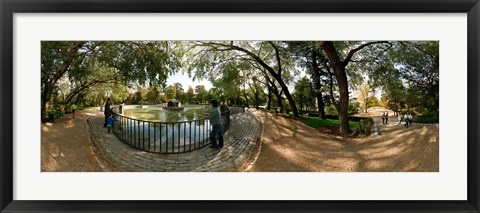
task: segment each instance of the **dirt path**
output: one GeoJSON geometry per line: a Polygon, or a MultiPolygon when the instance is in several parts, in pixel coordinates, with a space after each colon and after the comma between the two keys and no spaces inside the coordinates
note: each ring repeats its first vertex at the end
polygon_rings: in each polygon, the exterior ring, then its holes
{"type": "Polygon", "coordinates": [[[406,171],[433,172],[439,171],[439,125],[430,125],[414,124],[412,128],[405,128],[391,123],[380,128],[381,135],[360,139],[344,139],[340,137],[324,134],[300,122],[284,118],[274,118],[272,114],[260,111],[254,112],[263,120],[264,128],[262,150],[256,162],[250,171],[261,172],[340,172],[389,172],[393,171],[400,172],[406,171]]]}
{"type": "Polygon", "coordinates": [[[41,172],[98,172],[102,171],[98,165],[92,152],[90,146],[88,129],[86,120],[88,116],[96,115],[101,117],[101,114],[92,110],[84,110],[75,113],[75,119],[72,118],[72,114],[68,114],[61,118],[55,120],[55,123],[46,123],[41,125],[41,172]]]}

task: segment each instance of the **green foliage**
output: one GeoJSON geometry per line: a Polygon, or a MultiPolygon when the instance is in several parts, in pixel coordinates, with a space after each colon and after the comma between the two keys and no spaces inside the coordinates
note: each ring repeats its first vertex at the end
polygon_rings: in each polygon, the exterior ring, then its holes
{"type": "Polygon", "coordinates": [[[190,85],[186,93],[185,94],[185,100],[190,103],[191,102],[192,102],[195,96],[193,88],[190,85]]]}
{"type": "MultiPolygon", "coordinates": [[[[347,114],[349,115],[353,115],[358,113],[360,110],[360,105],[359,103],[355,101],[350,101],[352,102],[349,102],[347,114]]],[[[331,115],[338,116],[338,112],[334,105],[329,105],[325,106],[325,111],[327,115],[331,115]]]]}
{"type": "Polygon", "coordinates": [[[363,109],[367,114],[367,109],[370,107],[374,106],[375,104],[378,105],[378,100],[375,96],[375,89],[368,84],[371,84],[367,81],[364,81],[362,84],[357,87],[357,91],[356,96],[357,100],[361,102],[361,109],[363,109]]]}
{"type": "Polygon", "coordinates": [[[439,123],[439,116],[438,112],[431,112],[424,114],[420,116],[416,117],[413,118],[413,122],[418,123],[439,123]]]}
{"type": "Polygon", "coordinates": [[[174,85],[170,85],[170,86],[166,88],[164,92],[165,92],[165,95],[167,99],[175,99],[176,97],[176,87],[174,85]]]}
{"type": "MultiPolygon", "coordinates": [[[[156,41],[41,41],[41,88],[42,122],[45,118],[48,104],[52,104],[56,101],[62,101],[84,105],[98,105],[108,94],[101,94],[107,91],[112,91],[112,99],[123,101],[128,98],[124,88],[113,88],[117,85],[128,85],[133,82],[138,85],[146,84],[163,86],[169,74],[179,71],[184,52],[182,42],[156,41]],[[102,87],[102,83],[107,89],[103,91],[97,87],[102,87]],[[124,90],[117,94],[112,90],[124,90]]],[[[135,101],[142,101],[142,97],[135,101]]]]}
{"type": "Polygon", "coordinates": [[[157,87],[153,86],[151,86],[148,90],[145,96],[147,102],[151,103],[152,104],[157,104],[161,102],[160,97],[160,91],[157,87]]]}
{"type": "Polygon", "coordinates": [[[358,133],[366,135],[370,135],[371,134],[371,130],[374,124],[373,118],[369,117],[371,118],[361,118],[358,122],[358,126],[354,127],[353,129],[354,133],[358,133]]]}
{"type": "Polygon", "coordinates": [[[313,86],[307,77],[302,77],[295,85],[295,91],[293,95],[295,101],[299,106],[299,110],[304,110],[315,107],[314,90],[313,86]]]}
{"type": "Polygon", "coordinates": [[[393,42],[393,47],[374,64],[369,66],[367,70],[370,78],[378,85],[383,88],[382,101],[391,109],[395,111],[400,108],[405,104],[410,108],[427,108],[431,111],[438,111],[439,105],[439,41],[400,41],[398,42],[393,42]]]}
{"type": "Polygon", "coordinates": [[[325,111],[327,115],[337,115],[338,117],[338,112],[335,106],[333,105],[328,105],[325,107],[325,111]]]}
{"type": "Polygon", "coordinates": [[[138,91],[134,93],[134,103],[139,104],[143,104],[146,99],[146,90],[144,88],[140,87],[138,87],[137,90],[138,91]]]}
{"type": "Polygon", "coordinates": [[[211,92],[215,94],[211,94],[208,92],[210,91],[207,91],[204,85],[198,85],[195,87],[196,101],[199,103],[204,103],[210,99],[219,99],[221,92],[216,89],[213,91],[211,92]],[[209,96],[208,96],[209,94],[211,95],[209,96]]]}
{"type": "MultiPolygon", "coordinates": [[[[304,115],[304,119],[301,120],[301,122],[309,126],[316,128],[324,126],[339,126],[340,124],[340,123],[337,116],[337,119],[322,119],[317,117],[305,116],[304,115]]],[[[358,122],[353,121],[349,121],[349,123],[352,128],[356,128],[358,126],[358,122]]]]}
{"type": "Polygon", "coordinates": [[[176,90],[175,95],[176,93],[176,99],[181,101],[185,101],[186,97],[185,98],[185,93],[183,87],[184,86],[180,83],[178,82],[174,84],[172,85],[174,85],[176,90]]]}
{"type": "Polygon", "coordinates": [[[357,114],[360,110],[361,108],[359,103],[357,102],[350,102],[348,106],[348,109],[347,114],[350,115],[357,114]]]}

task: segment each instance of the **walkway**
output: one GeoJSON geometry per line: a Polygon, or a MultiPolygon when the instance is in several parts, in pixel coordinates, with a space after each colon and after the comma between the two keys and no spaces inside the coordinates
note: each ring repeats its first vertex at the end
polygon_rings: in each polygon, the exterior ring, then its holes
{"type": "Polygon", "coordinates": [[[274,118],[271,113],[256,110],[255,114],[263,120],[264,128],[261,151],[256,162],[249,171],[258,172],[403,172],[407,171],[424,172],[439,172],[439,124],[413,124],[413,128],[406,128],[392,124],[380,127],[381,135],[354,139],[344,139],[338,136],[324,134],[300,122],[282,117],[274,118]]]}
{"type": "Polygon", "coordinates": [[[77,112],[74,119],[72,114],[68,114],[61,118],[56,119],[55,123],[45,123],[41,125],[41,172],[99,172],[103,170],[100,167],[97,159],[92,151],[92,147],[89,141],[88,126],[86,121],[87,117],[91,116],[95,114],[95,110],[83,110],[77,112]]]}
{"type": "Polygon", "coordinates": [[[250,112],[231,114],[231,125],[225,136],[225,143],[222,149],[214,149],[206,147],[186,153],[176,154],[158,154],[141,151],[123,143],[112,133],[107,133],[107,129],[103,127],[103,118],[98,116],[93,116],[88,119],[91,132],[91,136],[96,145],[96,149],[104,160],[102,163],[104,170],[112,171],[139,172],[215,172],[243,171],[255,155],[258,147],[257,139],[260,125],[259,119],[250,112]]]}

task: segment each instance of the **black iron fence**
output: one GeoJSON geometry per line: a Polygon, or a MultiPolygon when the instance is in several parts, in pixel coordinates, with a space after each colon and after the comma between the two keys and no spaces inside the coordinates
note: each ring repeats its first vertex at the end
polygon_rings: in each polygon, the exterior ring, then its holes
{"type": "MultiPolygon", "coordinates": [[[[187,152],[201,148],[211,144],[209,137],[211,129],[212,128],[208,119],[203,119],[175,122],[155,122],[142,120],[126,117],[118,113],[119,109],[115,107],[113,109],[113,117],[115,121],[113,125],[113,133],[123,142],[138,149],[150,152],[159,153],[182,153],[187,152]]],[[[222,119],[222,126],[224,134],[228,130],[230,122],[230,109],[221,113],[222,119]]]]}

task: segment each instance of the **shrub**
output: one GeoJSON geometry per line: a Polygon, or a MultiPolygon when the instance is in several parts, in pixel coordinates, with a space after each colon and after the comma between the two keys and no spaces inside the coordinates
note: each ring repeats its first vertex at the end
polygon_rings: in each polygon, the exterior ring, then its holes
{"type": "Polygon", "coordinates": [[[415,118],[414,116],[413,121],[413,122],[418,123],[439,123],[439,116],[438,112],[429,112],[427,113],[422,115],[415,118]]]}
{"type": "Polygon", "coordinates": [[[352,115],[358,113],[360,109],[360,104],[357,102],[349,102],[348,109],[348,115],[352,115]]]}
{"type": "Polygon", "coordinates": [[[358,117],[360,118],[358,127],[354,129],[354,132],[360,133],[365,135],[369,135],[371,134],[371,130],[373,126],[374,123],[373,118],[369,117],[365,118],[366,117],[358,117]]]}

